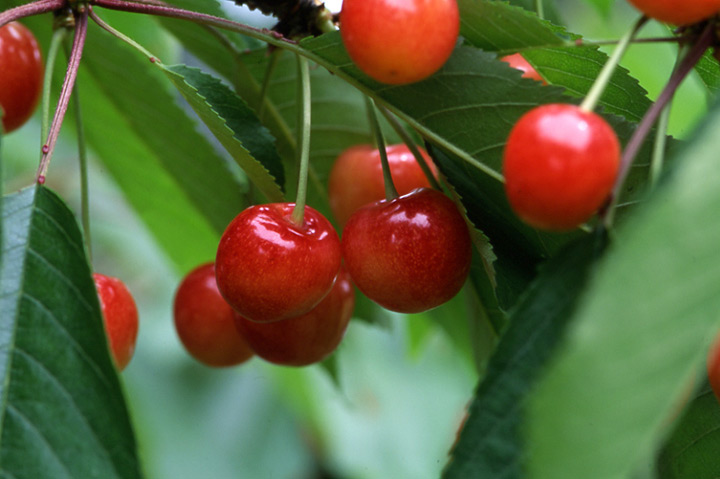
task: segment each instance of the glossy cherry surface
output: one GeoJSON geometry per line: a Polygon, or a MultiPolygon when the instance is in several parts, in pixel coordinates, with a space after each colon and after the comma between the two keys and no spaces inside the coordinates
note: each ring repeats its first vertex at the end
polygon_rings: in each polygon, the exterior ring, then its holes
{"type": "Polygon", "coordinates": [[[519,53],[514,54],[502,57],[501,60],[507,63],[512,67],[523,72],[522,77],[532,79],[546,84],[545,80],[540,75],[530,63],[519,53]]]}
{"type": "Polygon", "coordinates": [[[505,148],[503,168],[505,179],[505,188],[510,205],[519,217],[532,226],[542,229],[560,231],[571,230],[590,219],[607,199],[616,179],[620,161],[620,145],[612,127],[596,114],[583,111],[575,105],[563,104],[551,104],[537,107],[525,114],[512,129],[505,148]]]}
{"type": "Polygon", "coordinates": [[[701,21],[720,12],[720,0],[629,0],[638,10],[650,17],[664,22],[676,25],[687,25],[701,21]]]}
{"type": "Polygon", "coordinates": [[[291,219],[294,203],[274,203],[251,206],[239,214],[227,227],[220,240],[215,261],[217,285],[225,300],[241,315],[252,320],[261,322],[282,320],[309,312],[330,291],[341,264],[340,242],[337,234],[328,220],[311,207],[305,207],[304,222],[300,227],[291,219]]]}
{"type": "Polygon", "coordinates": [[[3,129],[6,133],[16,130],[28,120],[34,111],[41,94],[44,68],[39,46],[32,32],[20,23],[16,22],[11,22],[0,28],[0,84],[0,106],[3,111],[2,123],[3,129]]]}
{"type": "Polygon", "coordinates": [[[711,347],[708,357],[707,365],[709,381],[714,393],[720,402],[720,334],[717,335],[713,344],[711,347]]]}
{"type": "Polygon", "coordinates": [[[106,332],[114,361],[118,370],[122,371],[128,364],[133,356],[139,327],[138,320],[138,310],[131,294],[123,282],[116,278],[96,273],[93,276],[100,301],[106,332]]]}
{"type": "Polygon", "coordinates": [[[240,364],[253,357],[253,352],[235,327],[234,318],[236,314],[222,297],[217,287],[214,264],[206,263],[194,269],[184,277],[176,292],[173,309],[175,326],[178,336],[188,353],[201,363],[213,367],[226,367],[240,364]]]}
{"type": "Polygon", "coordinates": [[[340,30],[344,45],[355,64],[369,76],[381,82],[389,84],[404,84],[419,81],[433,74],[446,62],[455,47],[459,31],[459,13],[456,0],[344,0],[340,16],[340,30]]]}
{"type": "Polygon", "coordinates": [[[355,301],[354,289],[348,273],[342,268],[333,287],[326,297],[309,312],[297,317],[271,323],[257,323],[236,315],[236,326],[258,356],[272,363],[289,366],[304,366],[322,361],[334,351],[341,342],[353,312],[355,301]]]}
{"type": "Polygon", "coordinates": [[[361,208],[352,215],[343,231],[342,246],[345,265],[358,288],[372,300],[389,310],[405,313],[417,313],[436,307],[454,297],[462,287],[468,274],[471,261],[471,241],[465,221],[452,200],[436,190],[422,188],[389,201],[383,200],[361,208]]]}
{"type": "MultiPolygon", "coordinates": [[[[385,198],[385,191],[380,154],[377,148],[367,144],[352,146],[339,155],[330,173],[328,185],[329,202],[334,216],[340,226],[344,226],[351,214],[362,206],[385,198]]],[[[394,184],[399,195],[404,195],[419,187],[430,187],[430,183],[409,148],[404,143],[386,147],[387,156],[394,184]]],[[[419,150],[435,175],[436,169],[429,156],[424,150],[419,150]]]]}

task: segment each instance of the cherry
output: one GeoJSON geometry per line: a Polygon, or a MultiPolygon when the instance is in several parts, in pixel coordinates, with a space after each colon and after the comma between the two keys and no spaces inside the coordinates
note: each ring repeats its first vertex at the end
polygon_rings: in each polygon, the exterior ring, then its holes
{"type": "Polygon", "coordinates": [[[454,297],[462,287],[469,272],[471,259],[471,242],[466,223],[453,202],[439,191],[421,187],[406,195],[389,200],[382,200],[357,210],[350,218],[343,231],[342,246],[345,265],[358,288],[369,298],[389,310],[404,313],[417,313],[436,307],[454,297]]]}
{"type": "Polygon", "coordinates": [[[240,315],[255,321],[264,322],[280,320],[304,314],[317,305],[330,290],[341,265],[340,241],[337,234],[328,220],[311,207],[305,207],[303,225],[296,224],[292,217],[293,202],[250,206],[233,219],[221,237],[216,256],[216,275],[218,288],[225,299],[240,315]]]}
{"type": "Polygon", "coordinates": [[[0,28],[0,73],[0,106],[3,112],[2,121],[3,129],[7,133],[15,130],[24,124],[31,116],[39,100],[42,88],[44,68],[38,43],[31,31],[18,22],[10,22],[0,28]]]}
{"type": "Polygon", "coordinates": [[[351,58],[360,69],[374,79],[387,84],[405,84],[422,80],[437,71],[446,61],[454,49],[459,34],[459,13],[456,0],[344,0],[340,16],[340,30],[343,42],[351,58]]]}
{"type": "Polygon", "coordinates": [[[715,340],[709,352],[707,366],[710,385],[719,401],[720,401],[720,335],[718,335],[715,340]]]}
{"type": "Polygon", "coordinates": [[[236,326],[258,356],[272,363],[289,366],[304,366],[322,361],[336,349],[342,339],[353,312],[355,300],[353,286],[349,274],[341,268],[333,287],[326,297],[309,312],[297,317],[271,323],[256,323],[238,315],[234,316],[236,326]]]}
{"type": "MultiPolygon", "coordinates": [[[[370,145],[355,145],[342,152],[334,164],[329,176],[328,191],[330,207],[340,227],[344,226],[351,214],[362,206],[385,198],[385,193],[381,161],[378,149],[370,145]]],[[[386,147],[387,156],[394,184],[400,195],[406,194],[416,188],[430,187],[430,183],[408,147],[404,143],[386,147]]],[[[420,149],[431,170],[436,174],[436,169],[430,158],[424,150],[420,149]]]]}
{"type": "Polygon", "coordinates": [[[668,23],[676,25],[687,25],[701,21],[714,15],[720,11],[720,0],[629,0],[636,8],[649,17],[668,23]]]}
{"type": "Polygon", "coordinates": [[[214,263],[207,263],[197,267],[185,276],[176,291],[173,308],[176,331],[184,347],[196,360],[210,367],[226,367],[240,364],[253,357],[253,352],[234,326],[235,312],[222,297],[216,283],[214,263]]]}
{"type": "Polygon", "coordinates": [[[532,226],[543,229],[559,231],[571,230],[588,220],[607,199],[616,179],[620,161],[620,144],[612,128],[597,114],[584,111],[575,105],[563,104],[550,104],[534,108],[523,116],[512,129],[505,148],[503,169],[505,177],[505,188],[510,205],[519,217],[532,226]]]}
{"type": "Polygon", "coordinates": [[[501,60],[507,63],[512,67],[523,72],[522,77],[531,79],[547,84],[545,81],[530,63],[519,53],[514,54],[502,57],[501,60]]]}
{"type": "Polygon", "coordinates": [[[122,371],[129,363],[133,355],[138,332],[138,313],[136,305],[131,294],[124,283],[119,279],[101,274],[95,273],[93,277],[100,301],[106,332],[114,361],[118,370],[122,371]]]}

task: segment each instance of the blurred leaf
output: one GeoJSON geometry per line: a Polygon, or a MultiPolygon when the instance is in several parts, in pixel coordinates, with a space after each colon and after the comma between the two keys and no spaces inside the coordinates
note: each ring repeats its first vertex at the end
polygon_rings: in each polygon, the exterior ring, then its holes
{"type": "Polygon", "coordinates": [[[696,66],[695,69],[701,81],[706,88],[710,97],[717,97],[717,95],[720,90],[720,65],[713,55],[713,51],[708,51],[696,66]]]}
{"type": "Polygon", "coordinates": [[[100,308],[80,232],[72,214],[57,196],[45,188],[33,186],[6,198],[3,205],[2,269],[0,273],[0,309],[4,323],[0,337],[1,412],[0,461],[4,477],[26,477],[35,479],[90,478],[119,478],[138,479],[141,475],[134,438],[118,377],[109,354],[100,308]]]}
{"type": "Polygon", "coordinates": [[[586,2],[593,6],[605,16],[609,15],[609,14],[616,0],[585,0],[586,2]]]}
{"type": "Polygon", "coordinates": [[[704,343],[718,330],[720,303],[717,286],[720,282],[720,258],[717,254],[717,245],[720,241],[720,223],[711,220],[720,207],[720,173],[716,166],[720,139],[716,133],[720,123],[720,105],[716,105],[694,137],[678,156],[671,173],[643,207],[635,212],[616,233],[616,238],[599,267],[590,293],[579,307],[566,341],[540,385],[529,407],[530,471],[533,478],[594,478],[611,479],[628,477],[642,459],[657,447],[664,436],[667,422],[705,358],[704,343]]]}
{"type": "Polygon", "coordinates": [[[488,365],[486,374],[479,386],[470,409],[470,413],[442,478],[450,479],[476,477],[524,478],[522,467],[525,454],[520,428],[522,417],[519,413],[540,372],[561,338],[570,317],[586,284],[596,258],[602,251],[604,239],[586,236],[570,245],[544,266],[541,272],[511,314],[510,323],[488,365]]]}
{"type": "Polygon", "coordinates": [[[245,102],[214,77],[200,71],[183,65],[167,66],[159,65],[201,119],[236,161],[256,187],[265,195],[270,202],[284,202],[282,187],[284,180],[283,166],[275,148],[274,139],[259,122],[253,111],[249,109],[245,102]]]}

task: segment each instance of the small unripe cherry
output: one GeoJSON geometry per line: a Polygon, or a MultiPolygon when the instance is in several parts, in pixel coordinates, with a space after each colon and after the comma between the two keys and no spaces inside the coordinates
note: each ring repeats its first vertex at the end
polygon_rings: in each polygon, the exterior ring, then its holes
{"type": "MultiPolygon", "coordinates": [[[[377,148],[368,144],[350,146],[338,156],[329,175],[328,186],[328,194],[331,210],[340,227],[344,226],[351,214],[363,206],[386,198],[380,153],[377,148]]],[[[394,185],[399,195],[404,195],[417,188],[430,187],[429,181],[410,150],[404,143],[386,146],[386,152],[394,185]]],[[[437,169],[424,149],[420,148],[420,152],[434,175],[437,169]]]]}
{"type": "Polygon", "coordinates": [[[176,292],[173,306],[174,322],[178,336],[188,353],[201,363],[213,367],[226,367],[240,364],[253,357],[253,352],[234,326],[235,312],[222,297],[216,283],[214,263],[206,263],[195,268],[183,278],[176,292]]]}
{"type": "Polygon", "coordinates": [[[119,279],[101,274],[95,273],[93,277],[101,305],[105,328],[111,352],[116,366],[119,371],[123,371],[133,357],[138,331],[138,312],[133,297],[123,282],[119,279]]]}
{"type": "Polygon", "coordinates": [[[305,366],[322,361],[336,350],[342,339],[352,316],[355,302],[353,285],[347,272],[341,269],[333,287],[326,297],[310,311],[300,316],[270,323],[256,323],[236,314],[235,323],[240,333],[259,357],[275,364],[290,366],[305,366]]]}
{"type": "Polygon", "coordinates": [[[507,63],[512,67],[523,72],[522,77],[531,79],[547,84],[547,83],[527,60],[519,53],[505,56],[500,59],[507,63]]]}
{"type": "Polygon", "coordinates": [[[600,116],[570,104],[549,104],[534,108],[520,118],[511,131],[504,151],[503,166],[506,193],[511,206],[517,215],[531,226],[552,231],[565,231],[573,229],[590,219],[607,200],[616,180],[620,163],[620,144],[611,126],[600,116]]]}

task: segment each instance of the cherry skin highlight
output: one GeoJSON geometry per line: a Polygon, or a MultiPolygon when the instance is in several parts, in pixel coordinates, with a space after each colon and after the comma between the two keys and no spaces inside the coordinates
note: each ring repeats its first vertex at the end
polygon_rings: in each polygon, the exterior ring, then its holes
{"type": "Polygon", "coordinates": [[[514,54],[502,57],[501,60],[507,63],[512,67],[523,72],[522,77],[531,79],[547,84],[545,81],[530,63],[519,53],[514,54]]]}
{"type": "Polygon", "coordinates": [[[578,106],[567,104],[551,104],[534,108],[523,116],[512,129],[505,148],[503,168],[506,193],[511,206],[517,215],[527,223],[537,228],[554,231],[565,231],[573,229],[590,219],[608,198],[617,176],[620,162],[620,144],[612,128],[598,114],[582,111],[578,106]]]}
{"type": "Polygon", "coordinates": [[[215,261],[217,284],[222,296],[239,314],[254,321],[263,322],[282,320],[304,314],[317,305],[330,290],[340,268],[341,261],[340,242],[337,234],[328,220],[311,207],[305,207],[304,222],[300,227],[291,219],[294,203],[274,203],[252,206],[243,211],[229,224],[220,240],[215,261]]]}
{"type": "Polygon", "coordinates": [[[133,357],[138,331],[138,310],[131,294],[123,282],[116,278],[96,273],[93,276],[100,302],[107,336],[111,352],[116,366],[119,371],[123,371],[133,357]]]}
{"type": "Polygon", "coordinates": [[[459,13],[456,0],[344,0],[340,16],[340,30],[343,42],[353,62],[365,73],[376,80],[388,84],[405,84],[419,81],[433,74],[444,64],[451,54],[457,41],[459,30],[459,13]]]}
{"type": "Polygon", "coordinates": [[[718,335],[715,340],[710,350],[707,363],[708,375],[710,384],[718,400],[720,401],[720,335],[718,335]]]}
{"type": "MultiPolygon", "coordinates": [[[[328,191],[330,207],[340,227],[344,226],[351,214],[364,205],[385,199],[385,192],[381,160],[379,150],[371,145],[355,145],[342,152],[334,164],[329,176],[328,191]]],[[[399,195],[404,195],[417,188],[431,186],[414,156],[404,143],[386,147],[387,155],[393,181],[399,195]]],[[[419,149],[434,175],[437,171],[435,165],[424,150],[419,149]]]]}
{"type": "Polygon", "coordinates": [[[253,356],[253,352],[235,327],[234,318],[236,314],[222,297],[218,289],[215,276],[215,268],[213,263],[207,263],[197,267],[185,276],[176,291],[173,310],[175,328],[183,345],[190,355],[200,362],[211,367],[226,367],[242,364],[253,356]]]}
{"type": "Polygon", "coordinates": [[[629,0],[630,3],[647,16],[660,21],[680,26],[696,23],[712,16],[720,12],[720,0],[629,0]]]}
{"type": "Polygon", "coordinates": [[[354,290],[349,274],[342,268],[333,287],[326,297],[310,311],[301,316],[270,323],[256,323],[236,314],[235,323],[237,328],[258,356],[272,363],[288,366],[304,366],[322,361],[336,349],[342,340],[353,312],[355,301],[354,290]]]}
{"type": "Polygon", "coordinates": [[[2,110],[2,124],[4,132],[8,133],[17,129],[29,119],[38,103],[42,89],[44,69],[41,53],[36,39],[31,31],[18,22],[11,22],[0,28],[0,86],[0,106],[2,110]]]}
{"type": "Polygon", "coordinates": [[[452,200],[436,190],[422,188],[389,201],[383,200],[361,208],[352,215],[345,227],[342,239],[343,258],[354,283],[369,298],[389,310],[404,313],[417,313],[428,310],[440,305],[454,297],[462,287],[469,272],[471,260],[471,242],[466,223],[452,200]]]}

